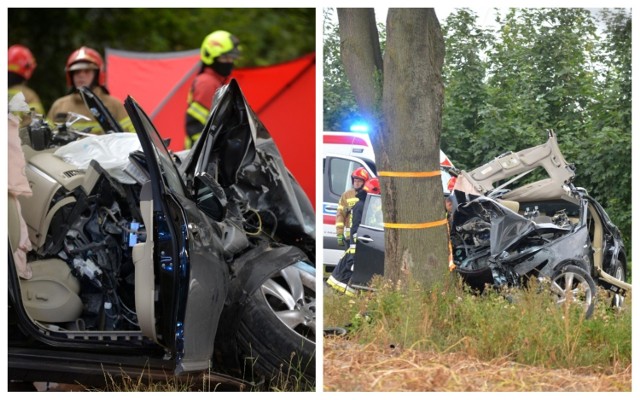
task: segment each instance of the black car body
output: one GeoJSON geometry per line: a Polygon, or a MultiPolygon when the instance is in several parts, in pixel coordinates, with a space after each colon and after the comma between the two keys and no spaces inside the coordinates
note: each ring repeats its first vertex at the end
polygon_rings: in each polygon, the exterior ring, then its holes
{"type": "Polygon", "coordinates": [[[366,198],[361,222],[358,231],[358,236],[356,244],[356,253],[354,267],[350,285],[359,288],[366,288],[369,284],[374,275],[384,275],[384,253],[385,247],[383,221],[382,218],[382,200],[380,195],[368,194],[366,198]]]}
{"type": "MultiPolygon", "coordinates": [[[[574,166],[566,162],[560,151],[555,134],[550,130],[546,143],[514,153],[508,152],[471,171],[461,171],[456,182],[453,198],[455,207],[451,229],[451,240],[456,270],[470,286],[481,291],[486,286],[519,286],[532,277],[562,280],[567,269],[571,270],[571,278],[577,281],[581,279],[587,284],[592,281],[615,293],[614,301],[619,303],[630,286],[624,282],[627,274],[627,257],[620,233],[601,205],[582,188],[576,188],[573,184],[575,173],[574,166]],[[524,180],[531,173],[534,179],[524,180]]],[[[379,206],[379,196],[368,195],[363,220],[359,229],[353,280],[354,285],[366,285],[373,275],[383,273],[384,238],[382,224],[371,216],[379,206]]]]}
{"type": "Polygon", "coordinates": [[[624,282],[627,274],[627,257],[620,232],[610,219],[603,207],[582,188],[574,187],[575,167],[567,163],[560,151],[555,133],[549,130],[546,143],[514,153],[510,152],[501,155],[490,162],[469,172],[462,172],[456,185],[455,198],[457,205],[452,224],[451,239],[456,270],[471,287],[481,291],[488,285],[495,287],[519,287],[533,278],[551,281],[551,288],[563,302],[565,293],[582,291],[587,317],[592,314],[596,293],[596,283],[614,293],[613,303],[619,305],[630,286],[624,282]]]}
{"type": "MultiPolygon", "coordinates": [[[[206,371],[212,381],[230,385],[218,388],[236,388],[239,383],[273,377],[281,367],[291,366],[313,386],[315,375],[315,215],[310,201],[287,170],[273,140],[249,106],[235,80],[230,82],[219,95],[200,139],[189,153],[180,158],[170,153],[149,118],[131,97],[124,103],[139,138],[141,150],[130,153],[126,173],[136,181],[131,185],[119,183],[94,160],[87,170],[62,174],[69,182],[38,164],[38,159],[60,164],[47,154],[29,157],[27,177],[50,174],[43,184],[43,191],[34,186],[34,197],[53,193],[41,220],[50,223],[44,232],[37,232],[39,224],[27,220],[34,249],[28,256],[33,268],[44,267],[37,283],[17,277],[13,256],[9,253],[9,325],[8,368],[10,381],[49,381],[104,385],[106,374],[165,379],[169,376],[185,377],[206,371]],[[75,265],[96,264],[98,272],[87,274],[75,265]],[[64,300],[54,304],[43,297],[63,298],[52,292],[63,287],[64,300]],[[80,303],[81,311],[60,302],[80,303]],[[53,265],[61,271],[57,276],[51,273],[53,265]]],[[[33,199],[22,199],[24,215],[33,199]]],[[[92,104],[98,113],[105,112],[102,104],[92,104]]]]}

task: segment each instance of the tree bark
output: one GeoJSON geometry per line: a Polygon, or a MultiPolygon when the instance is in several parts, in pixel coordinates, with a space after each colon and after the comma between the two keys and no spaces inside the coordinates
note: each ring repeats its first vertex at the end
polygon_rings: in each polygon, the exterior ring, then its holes
{"type": "MultiPolygon", "coordinates": [[[[443,98],[442,70],[444,59],[444,41],[439,23],[433,9],[390,9],[387,18],[387,42],[383,61],[380,65],[380,47],[372,9],[338,9],[341,44],[341,56],[361,113],[371,118],[372,138],[378,171],[399,172],[420,172],[439,171],[439,156],[443,98]]],[[[385,277],[395,281],[407,281],[410,276],[427,286],[440,281],[447,270],[448,248],[446,223],[435,227],[415,229],[385,227],[385,277]]],[[[439,176],[425,178],[380,176],[385,223],[418,224],[443,220],[445,212],[441,180],[439,176]]]]}
{"type": "MultiPolygon", "coordinates": [[[[383,113],[388,130],[382,135],[384,139],[380,170],[396,172],[412,171],[416,172],[439,171],[440,138],[444,92],[441,74],[444,60],[444,41],[438,20],[433,9],[390,9],[387,18],[387,41],[384,60],[383,113]]],[[[394,280],[403,279],[407,273],[423,284],[428,285],[440,281],[447,270],[448,246],[446,225],[420,229],[385,229],[385,275],[394,280]]],[[[384,217],[386,222],[413,224],[443,220],[445,212],[442,186],[440,177],[422,178],[411,178],[381,177],[383,209],[389,212],[384,217]]]]}

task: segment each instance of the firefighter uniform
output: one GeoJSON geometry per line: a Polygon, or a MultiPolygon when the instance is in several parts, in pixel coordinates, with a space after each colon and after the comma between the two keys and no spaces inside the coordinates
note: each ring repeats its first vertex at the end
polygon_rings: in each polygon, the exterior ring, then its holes
{"type": "Polygon", "coordinates": [[[343,193],[338,204],[336,216],[336,234],[339,238],[342,234],[347,242],[350,237],[351,218],[350,217],[352,209],[359,200],[358,199],[356,190],[352,188],[343,193]]]}
{"type": "MultiPolygon", "coordinates": [[[[57,99],[53,104],[47,115],[47,120],[50,122],[60,123],[65,121],[68,112],[74,112],[89,117],[92,121],[79,121],[73,125],[73,128],[82,131],[87,128],[91,128],[90,133],[103,133],[101,126],[84,103],[79,93],[75,92],[57,99]]],[[[130,119],[122,103],[114,97],[106,93],[99,85],[91,89],[94,94],[99,97],[114,118],[118,122],[125,132],[135,132],[130,119]]]]}
{"type": "Polygon", "coordinates": [[[187,99],[188,105],[186,113],[186,123],[187,141],[184,147],[189,148],[200,136],[205,124],[212,105],[214,96],[217,90],[222,86],[227,83],[227,77],[222,76],[209,68],[204,68],[203,72],[196,76],[193,82],[187,99]]]}
{"type": "Polygon", "coordinates": [[[240,54],[238,38],[226,31],[219,30],[211,33],[204,38],[200,51],[200,56],[202,68],[194,80],[187,98],[188,105],[186,113],[186,129],[185,148],[190,148],[201,135],[213,103],[216,92],[220,87],[228,83],[229,77],[234,67],[234,61],[240,54]]]}

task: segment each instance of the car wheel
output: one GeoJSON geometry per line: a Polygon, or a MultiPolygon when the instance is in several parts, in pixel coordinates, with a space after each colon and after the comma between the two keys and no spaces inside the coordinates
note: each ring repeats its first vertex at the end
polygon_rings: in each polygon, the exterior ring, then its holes
{"type": "Polygon", "coordinates": [[[557,305],[565,305],[571,303],[578,303],[584,310],[586,319],[590,318],[593,313],[595,306],[596,285],[590,275],[584,269],[572,264],[565,264],[557,269],[552,278],[551,286],[551,290],[557,298],[557,305]]]}
{"type": "Polygon", "coordinates": [[[315,385],[315,373],[316,297],[315,290],[316,284],[315,269],[304,263],[296,263],[281,270],[267,279],[250,297],[243,313],[238,333],[238,344],[243,362],[245,379],[250,379],[256,382],[262,377],[273,380],[295,382],[306,387],[315,385]]]}
{"type": "MultiPolygon", "coordinates": [[[[611,267],[609,273],[611,275],[615,278],[624,282],[626,282],[626,270],[624,265],[618,258],[611,267]]],[[[623,306],[624,300],[624,296],[620,294],[614,294],[612,297],[611,306],[615,308],[619,308],[623,306]]]]}

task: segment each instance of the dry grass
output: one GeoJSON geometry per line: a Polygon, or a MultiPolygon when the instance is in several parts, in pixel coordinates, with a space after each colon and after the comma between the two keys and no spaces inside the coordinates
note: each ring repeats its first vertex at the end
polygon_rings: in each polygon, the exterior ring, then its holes
{"type": "Polygon", "coordinates": [[[485,362],[463,353],[441,353],[430,351],[418,351],[411,349],[402,349],[392,346],[382,347],[374,344],[360,345],[344,337],[328,337],[324,339],[324,391],[386,391],[483,392],[487,391],[502,392],[535,392],[539,391],[558,392],[566,391],[570,392],[631,391],[631,363],[624,371],[614,369],[607,371],[584,367],[573,369],[551,369],[525,365],[502,359],[485,362]]]}

